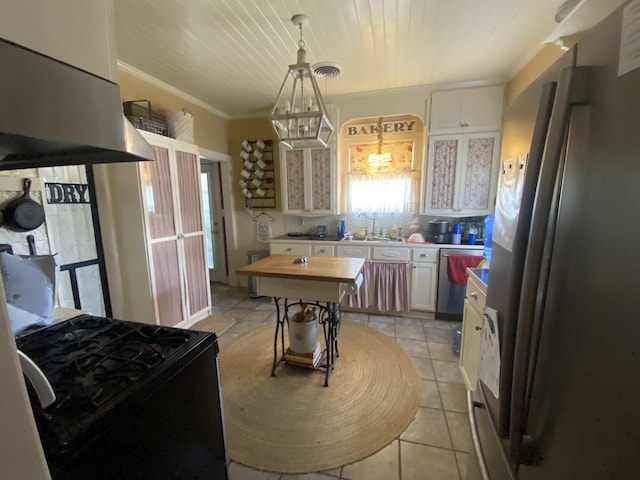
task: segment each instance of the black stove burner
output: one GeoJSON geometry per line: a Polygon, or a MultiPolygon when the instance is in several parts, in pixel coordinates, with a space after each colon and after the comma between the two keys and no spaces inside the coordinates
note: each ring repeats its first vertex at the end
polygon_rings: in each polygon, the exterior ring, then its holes
{"type": "Polygon", "coordinates": [[[191,331],[84,315],[37,331],[16,339],[17,347],[35,362],[46,375],[56,394],[56,402],[46,409],[46,418],[69,426],[81,418],[93,415],[98,409],[124,394],[125,390],[144,379],[170,357],[185,348],[199,333],[191,331]]]}

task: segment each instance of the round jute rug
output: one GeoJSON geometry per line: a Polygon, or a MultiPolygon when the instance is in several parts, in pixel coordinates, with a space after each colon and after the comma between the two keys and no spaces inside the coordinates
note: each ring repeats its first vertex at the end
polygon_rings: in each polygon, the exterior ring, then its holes
{"type": "Polygon", "coordinates": [[[329,380],[329,387],[323,387],[325,369],[310,370],[280,363],[274,378],[270,375],[273,356],[273,338],[275,325],[264,325],[243,334],[221,349],[220,360],[228,454],[233,461],[255,469],[283,473],[310,473],[334,468],[361,460],[383,448],[401,434],[413,419],[420,402],[420,379],[412,361],[401,347],[391,338],[367,326],[352,322],[343,322],[339,338],[339,356],[329,380]]]}

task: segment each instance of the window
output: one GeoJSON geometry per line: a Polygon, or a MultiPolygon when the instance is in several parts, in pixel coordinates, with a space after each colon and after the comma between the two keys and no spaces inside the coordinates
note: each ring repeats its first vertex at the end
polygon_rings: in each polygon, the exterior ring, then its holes
{"type": "Polygon", "coordinates": [[[418,211],[419,181],[422,162],[422,153],[416,157],[416,152],[422,152],[422,122],[416,117],[403,115],[400,119],[396,117],[382,117],[368,121],[349,122],[342,128],[348,138],[342,140],[346,145],[343,151],[343,170],[346,174],[344,183],[344,210],[352,214],[365,213],[393,214],[414,213],[418,211]]]}
{"type": "Polygon", "coordinates": [[[347,184],[349,185],[349,201],[348,210],[355,214],[363,212],[392,213],[409,213],[415,210],[415,192],[413,164],[413,154],[414,142],[409,141],[382,144],[382,149],[378,149],[378,144],[354,144],[349,149],[349,172],[347,184]],[[389,154],[385,159],[384,154],[389,154]]]}

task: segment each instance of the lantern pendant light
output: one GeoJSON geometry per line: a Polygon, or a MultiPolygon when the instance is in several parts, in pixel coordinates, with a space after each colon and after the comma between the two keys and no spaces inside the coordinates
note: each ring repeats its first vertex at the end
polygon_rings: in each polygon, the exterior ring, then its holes
{"type": "Polygon", "coordinates": [[[269,118],[281,144],[289,148],[326,147],[334,129],[321,96],[320,91],[310,65],[306,60],[305,43],[303,39],[303,26],[308,25],[308,18],[302,14],[292,16],[292,23],[298,26],[301,38],[298,42],[297,60],[296,64],[290,65],[271,112],[269,118]]]}

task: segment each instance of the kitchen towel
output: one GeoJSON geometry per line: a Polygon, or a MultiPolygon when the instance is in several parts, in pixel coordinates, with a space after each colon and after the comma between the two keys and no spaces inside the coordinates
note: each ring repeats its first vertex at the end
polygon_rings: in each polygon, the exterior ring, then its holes
{"type": "Polygon", "coordinates": [[[484,261],[484,257],[472,255],[461,255],[449,254],[447,258],[448,262],[448,268],[447,270],[449,282],[456,284],[467,284],[466,268],[477,268],[484,261]]]}
{"type": "Polygon", "coordinates": [[[258,242],[265,242],[263,243],[269,242],[272,238],[272,230],[270,222],[261,222],[259,221],[256,223],[257,227],[257,238],[258,242]]]}

